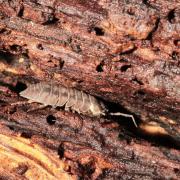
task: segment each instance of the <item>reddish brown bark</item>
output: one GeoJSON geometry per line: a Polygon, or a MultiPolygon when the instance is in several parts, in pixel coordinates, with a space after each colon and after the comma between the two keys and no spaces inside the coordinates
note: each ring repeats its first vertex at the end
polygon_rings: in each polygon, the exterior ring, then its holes
{"type": "MultiPolygon", "coordinates": [[[[180,113],[179,54],[180,24],[179,19],[179,1],[141,1],[135,0],[131,1],[103,0],[92,1],[68,0],[59,1],[55,0],[21,0],[5,1],[1,0],[0,5],[0,44],[1,56],[0,67],[1,101],[7,105],[0,112],[3,124],[14,128],[20,131],[26,131],[53,139],[50,145],[51,149],[55,139],[59,141],[65,151],[62,156],[74,162],[72,169],[73,173],[80,176],[92,178],[110,177],[137,178],[144,176],[144,178],[166,177],[169,173],[174,177],[178,176],[177,155],[170,169],[169,156],[161,157],[167,160],[164,167],[160,162],[161,148],[157,148],[157,156],[153,156],[153,146],[142,140],[135,141],[135,134],[132,138],[136,145],[121,142],[118,138],[119,125],[113,122],[123,118],[114,119],[106,117],[110,122],[109,128],[105,119],[94,118],[93,122],[91,118],[70,113],[64,113],[48,109],[51,115],[55,116],[58,123],[52,126],[41,123],[48,115],[46,110],[25,114],[29,106],[18,106],[16,111],[8,116],[6,108],[14,109],[7,104],[18,101],[17,95],[23,85],[40,81],[52,81],[87,92],[102,99],[111,111],[124,111],[123,108],[135,116],[140,131],[155,135],[160,134],[171,139],[169,144],[178,146],[180,136],[179,117],[180,113]],[[139,159],[134,159],[129,155],[131,147],[139,159]],[[159,159],[158,165],[153,165],[151,159],[159,159]],[[121,159],[120,154],[124,155],[126,160],[121,159]],[[139,157],[140,152],[146,153],[139,157]],[[90,158],[87,153],[93,154],[90,158]],[[90,166],[91,173],[87,172],[90,166]]],[[[128,128],[133,123],[128,119],[123,119],[119,124],[126,124],[128,128]]],[[[167,155],[172,150],[166,149],[167,155]]],[[[126,137],[126,132],[121,133],[126,137]]]]}

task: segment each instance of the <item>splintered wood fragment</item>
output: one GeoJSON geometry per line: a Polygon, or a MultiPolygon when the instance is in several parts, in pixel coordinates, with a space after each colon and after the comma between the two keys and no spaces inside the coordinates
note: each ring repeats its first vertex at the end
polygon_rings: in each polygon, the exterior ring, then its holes
{"type": "MultiPolygon", "coordinates": [[[[4,134],[0,133],[0,158],[1,168],[0,170],[1,174],[0,176],[9,177],[8,172],[13,174],[16,178],[20,177],[30,179],[61,179],[66,180],[75,179],[66,172],[65,171],[65,163],[59,159],[58,155],[49,150],[43,148],[37,144],[33,143],[31,140],[23,138],[17,135],[9,134],[4,134]]],[[[2,125],[1,128],[5,128],[2,125]]]]}

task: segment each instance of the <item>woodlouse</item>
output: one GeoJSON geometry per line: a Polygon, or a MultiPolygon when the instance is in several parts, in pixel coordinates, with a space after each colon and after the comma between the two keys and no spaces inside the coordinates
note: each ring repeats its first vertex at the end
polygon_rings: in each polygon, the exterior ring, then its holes
{"type": "Polygon", "coordinates": [[[107,113],[111,115],[118,115],[132,118],[133,122],[137,128],[137,125],[133,116],[131,115],[118,112],[116,113],[108,113],[108,112],[103,102],[97,99],[93,96],[86,93],[82,91],[80,91],[74,88],[67,88],[61,85],[50,84],[45,82],[39,82],[41,83],[33,84],[29,85],[24,91],[20,92],[20,96],[21,96],[30,100],[30,102],[35,102],[40,103],[46,106],[50,105],[55,108],[64,106],[66,111],[70,110],[73,112],[77,112],[85,115],[94,116],[105,116],[107,113]]]}

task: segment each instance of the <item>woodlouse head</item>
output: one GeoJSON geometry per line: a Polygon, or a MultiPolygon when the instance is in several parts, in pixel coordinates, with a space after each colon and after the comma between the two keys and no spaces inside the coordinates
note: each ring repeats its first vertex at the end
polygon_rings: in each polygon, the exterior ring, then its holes
{"type": "Polygon", "coordinates": [[[91,104],[90,108],[90,112],[92,115],[93,116],[102,116],[100,115],[105,116],[107,109],[106,109],[104,104],[101,102],[99,103],[97,103],[91,104]]]}

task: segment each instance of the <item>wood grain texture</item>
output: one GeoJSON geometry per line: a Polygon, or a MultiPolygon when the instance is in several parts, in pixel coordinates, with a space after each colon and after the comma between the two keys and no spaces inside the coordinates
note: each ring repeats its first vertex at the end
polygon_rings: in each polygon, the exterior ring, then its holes
{"type": "Polygon", "coordinates": [[[43,1],[19,1],[15,0],[11,2],[3,1],[0,6],[1,14],[1,19],[0,23],[1,31],[1,43],[0,48],[4,51],[21,56],[25,56],[24,61],[16,69],[16,60],[8,60],[8,64],[9,70],[5,64],[3,71],[10,71],[18,75],[22,79],[27,76],[38,80],[52,80],[57,83],[62,84],[68,87],[73,87],[99,97],[106,101],[117,103],[124,107],[132,113],[144,123],[150,124],[150,127],[155,124],[165,132],[180,139],[179,128],[180,106],[179,91],[180,93],[179,62],[179,7],[176,1],[162,3],[160,0],[157,4],[153,2],[138,1],[128,2],[114,0],[112,1],[91,1],[87,3],[79,1],[48,1],[48,3],[43,1]],[[49,21],[43,14],[49,13],[49,21]],[[170,7],[165,11],[165,7],[170,7]]]}
{"type": "Polygon", "coordinates": [[[6,131],[4,126],[0,126],[2,130],[0,134],[0,160],[1,164],[0,173],[0,178],[25,179],[63,179],[65,180],[76,179],[75,175],[74,177],[68,174],[69,173],[64,170],[68,167],[68,163],[67,166],[63,161],[59,160],[58,154],[56,154],[48,149],[48,150],[43,147],[42,147],[35,143],[33,141],[26,138],[20,137],[20,134],[15,133],[17,134],[11,132],[7,130],[6,131]]]}
{"type": "Polygon", "coordinates": [[[9,1],[1,0],[0,5],[0,84],[1,124],[5,127],[10,127],[19,132],[30,132],[34,135],[38,136],[37,141],[46,144],[43,138],[48,138],[47,143],[52,150],[59,151],[62,157],[66,159],[71,166],[70,173],[86,179],[108,179],[112,178],[133,179],[152,179],[157,178],[162,179],[179,178],[179,153],[178,149],[180,140],[180,125],[179,121],[180,113],[180,80],[179,55],[180,23],[179,2],[175,0],[143,1],[135,0],[131,1],[117,0],[92,0],[88,1],[76,0],[15,0],[9,1]],[[42,81],[50,81],[80,90],[99,98],[113,111],[121,111],[135,115],[139,129],[132,128],[132,122],[127,118],[93,118],[68,112],[59,112],[53,109],[47,109],[27,113],[27,109],[39,107],[34,104],[18,106],[10,106],[10,104],[22,100],[17,94],[27,85],[42,81]]]}
{"type": "MultiPolygon", "coordinates": [[[[52,158],[52,154],[49,151],[59,155],[60,160],[61,159],[70,166],[67,171],[72,177],[76,177],[88,179],[111,179],[112,177],[116,179],[124,179],[133,178],[137,179],[141,178],[145,179],[164,178],[169,178],[178,179],[180,166],[179,159],[180,151],[173,148],[178,148],[178,145],[171,138],[164,136],[154,137],[153,141],[149,139],[149,142],[140,138],[141,136],[138,132],[133,131],[133,127],[129,130],[116,122],[105,119],[91,118],[87,116],[80,116],[75,113],[60,111],[50,108],[27,113],[27,109],[36,107],[34,103],[29,105],[17,106],[14,107],[5,105],[1,108],[0,117],[1,130],[8,128],[21,134],[21,136],[29,140],[22,140],[25,141],[30,142],[31,146],[27,148],[28,145],[21,146],[22,151],[26,154],[33,153],[37,160],[36,154],[41,152],[37,152],[36,144],[42,145],[42,154],[47,147],[48,158],[52,158]],[[28,148],[32,148],[30,152],[28,148]]],[[[0,141],[0,144],[4,145],[4,141],[7,140],[6,144],[11,142],[16,147],[20,141],[15,137],[11,136],[12,140],[5,138],[0,141]]],[[[37,172],[36,168],[32,172],[32,174],[37,172]]],[[[7,100],[9,95],[5,94],[6,98],[7,100]]],[[[46,175],[41,172],[42,177],[46,175]]],[[[11,150],[8,155],[12,154],[11,150]]],[[[18,158],[17,154],[13,155],[18,158]]],[[[44,165],[45,167],[47,160],[44,165]]]]}

